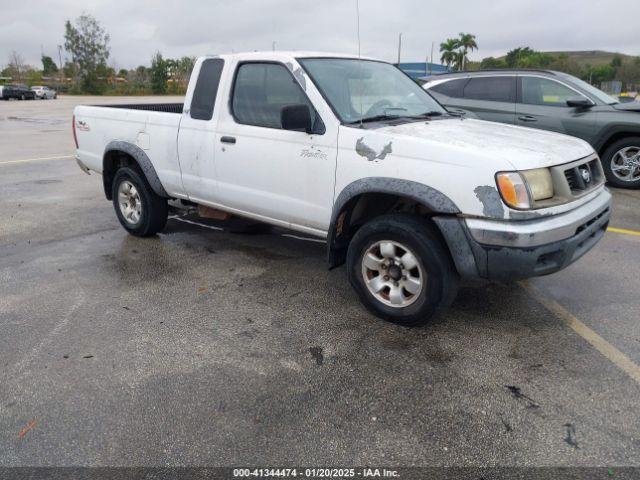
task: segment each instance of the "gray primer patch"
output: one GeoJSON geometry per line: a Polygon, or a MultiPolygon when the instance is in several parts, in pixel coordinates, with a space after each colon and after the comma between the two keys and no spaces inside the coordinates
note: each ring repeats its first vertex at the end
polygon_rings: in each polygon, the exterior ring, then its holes
{"type": "Polygon", "coordinates": [[[495,187],[489,186],[480,186],[474,189],[475,196],[479,199],[483,206],[483,214],[488,217],[504,219],[504,207],[499,193],[495,187]]]}
{"type": "Polygon", "coordinates": [[[392,153],[392,141],[385,145],[380,153],[377,153],[375,150],[364,143],[364,137],[360,137],[357,141],[355,148],[356,152],[360,155],[368,159],[368,161],[373,161],[377,159],[384,160],[388,154],[392,153]]]}

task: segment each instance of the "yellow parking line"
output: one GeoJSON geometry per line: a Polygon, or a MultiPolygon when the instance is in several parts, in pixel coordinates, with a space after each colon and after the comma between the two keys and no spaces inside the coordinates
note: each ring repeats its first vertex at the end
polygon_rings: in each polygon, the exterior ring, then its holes
{"type": "Polygon", "coordinates": [[[627,356],[586,325],[557,302],[549,298],[529,283],[523,282],[518,282],[520,286],[570,328],[584,339],[616,366],[640,384],[640,366],[635,363],[627,356]]]}
{"type": "Polygon", "coordinates": [[[37,161],[53,160],[73,158],[73,155],[59,155],[57,156],[43,157],[26,159],[12,160],[4,161],[0,161],[0,165],[9,164],[25,163],[37,161]]]}
{"type": "Polygon", "coordinates": [[[612,227],[607,227],[607,231],[616,233],[629,235],[636,236],[640,236],[640,231],[638,231],[627,229],[616,228],[612,227]]]}

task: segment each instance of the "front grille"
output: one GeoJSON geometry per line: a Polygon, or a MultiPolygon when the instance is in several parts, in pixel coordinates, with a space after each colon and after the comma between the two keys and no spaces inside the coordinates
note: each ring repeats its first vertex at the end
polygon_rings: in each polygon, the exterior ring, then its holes
{"type": "Polygon", "coordinates": [[[579,195],[591,189],[600,184],[602,180],[601,171],[599,164],[599,160],[596,158],[582,164],[569,168],[564,171],[564,176],[568,184],[571,193],[575,195],[579,195]]]}

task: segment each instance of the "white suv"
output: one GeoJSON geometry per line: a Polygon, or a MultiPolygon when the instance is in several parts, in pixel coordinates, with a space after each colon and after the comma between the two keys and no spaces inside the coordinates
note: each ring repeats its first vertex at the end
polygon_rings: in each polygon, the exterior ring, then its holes
{"type": "Polygon", "coordinates": [[[57,92],[54,90],[46,86],[34,86],[30,88],[35,94],[36,98],[43,99],[57,99],[57,92]]]}

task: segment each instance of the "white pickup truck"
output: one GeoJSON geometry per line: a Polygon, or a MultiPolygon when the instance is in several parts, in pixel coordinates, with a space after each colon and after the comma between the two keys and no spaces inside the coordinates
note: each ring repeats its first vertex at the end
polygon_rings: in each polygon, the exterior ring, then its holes
{"type": "Polygon", "coordinates": [[[194,67],[184,104],[76,106],[73,125],[77,161],[83,170],[102,173],[104,190],[124,228],[133,235],[150,236],[164,229],[170,199],[272,224],[326,239],[330,268],[346,263],[349,279],[364,304],[378,316],[403,325],[421,324],[454,299],[459,277],[511,280],[548,274],[566,267],[591,249],[603,235],[610,219],[610,198],[598,156],[587,142],[559,134],[454,116],[396,67],[384,62],[323,53],[271,52],[202,57],[194,67]]]}

